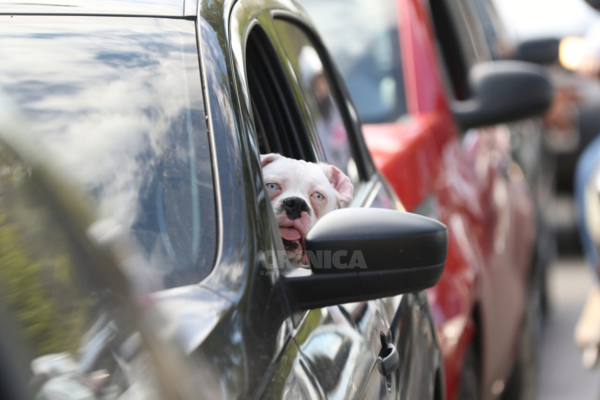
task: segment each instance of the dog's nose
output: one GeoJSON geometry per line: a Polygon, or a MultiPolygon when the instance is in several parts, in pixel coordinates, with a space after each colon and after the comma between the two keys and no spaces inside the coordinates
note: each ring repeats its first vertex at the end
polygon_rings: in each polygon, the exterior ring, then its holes
{"type": "Polygon", "coordinates": [[[302,212],[304,211],[310,214],[310,209],[306,201],[301,198],[297,197],[291,197],[283,200],[283,207],[289,219],[293,220],[301,218],[302,212]]]}

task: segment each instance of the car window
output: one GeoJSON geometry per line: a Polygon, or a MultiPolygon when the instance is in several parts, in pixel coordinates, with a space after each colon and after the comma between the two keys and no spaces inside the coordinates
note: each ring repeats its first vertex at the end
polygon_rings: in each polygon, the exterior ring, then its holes
{"type": "Polygon", "coordinates": [[[499,40],[496,27],[491,15],[490,14],[489,5],[486,0],[474,0],[473,3],[481,24],[488,46],[492,52],[492,56],[496,59],[500,57],[498,46],[498,40],[499,40]]]}
{"type": "Polygon", "coordinates": [[[510,58],[515,50],[517,40],[510,28],[504,24],[497,12],[494,5],[491,0],[473,0],[483,29],[493,58],[496,59],[510,58]]]}
{"type": "Polygon", "coordinates": [[[20,372],[19,380],[25,381],[30,392],[28,398],[44,399],[71,398],[81,399],[134,397],[156,399],[159,391],[154,367],[134,325],[134,321],[126,316],[126,309],[121,306],[120,297],[110,289],[94,260],[84,252],[87,248],[59,218],[58,213],[47,205],[45,194],[30,183],[31,172],[0,144],[0,263],[0,317],[4,340],[9,336],[12,352],[13,368],[20,372]]]}
{"type": "Polygon", "coordinates": [[[198,61],[194,21],[158,19],[91,17],[56,17],[0,16],[0,85],[24,112],[39,140],[66,174],[92,196],[103,218],[111,218],[134,238],[147,261],[148,273],[154,273],[161,287],[171,287],[198,282],[210,273],[216,252],[216,225],[213,180],[198,61]]]}
{"type": "Polygon", "coordinates": [[[373,123],[394,122],[407,113],[402,70],[399,35],[399,15],[395,1],[381,0],[332,0],[328,1],[316,0],[301,0],[317,27],[341,72],[363,123],[373,123]]]}
{"type": "Polygon", "coordinates": [[[338,167],[346,174],[357,181],[356,165],[347,130],[338,105],[332,92],[331,85],[332,80],[326,70],[319,54],[307,34],[299,27],[285,20],[276,19],[275,24],[291,65],[299,82],[306,103],[309,108],[318,135],[326,157],[325,161],[338,167]]]}
{"type": "Polygon", "coordinates": [[[454,19],[454,25],[459,35],[462,45],[465,50],[466,62],[471,66],[480,62],[490,61],[492,57],[486,41],[484,29],[482,28],[480,19],[471,0],[460,0],[455,3],[451,2],[449,8],[454,19]]]}

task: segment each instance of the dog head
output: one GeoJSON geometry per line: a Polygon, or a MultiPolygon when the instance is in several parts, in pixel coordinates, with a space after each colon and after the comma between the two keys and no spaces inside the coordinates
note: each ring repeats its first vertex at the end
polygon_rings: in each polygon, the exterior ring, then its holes
{"type": "Polygon", "coordinates": [[[351,202],[353,193],[353,187],[348,177],[340,170],[334,166],[322,163],[316,164],[284,157],[278,154],[261,155],[261,160],[264,182],[275,213],[281,236],[289,259],[294,266],[305,265],[309,263],[305,251],[304,240],[308,232],[318,219],[329,212],[345,206],[351,202]]]}

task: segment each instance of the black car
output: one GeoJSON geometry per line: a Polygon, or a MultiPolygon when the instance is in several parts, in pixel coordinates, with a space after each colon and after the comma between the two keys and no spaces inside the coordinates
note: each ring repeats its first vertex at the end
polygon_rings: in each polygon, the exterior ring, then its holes
{"type": "Polygon", "coordinates": [[[202,366],[203,395],[209,398],[368,398],[443,399],[443,375],[436,335],[424,290],[438,282],[446,258],[446,227],[430,219],[398,211],[403,207],[375,169],[364,143],[356,111],[326,50],[305,13],[292,1],[250,0],[228,1],[107,1],[43,0],[35,2],[18,1],[0,5],[0,86],[22,110],[32,135],[24,145],[14,145],[16,135],[4,134],[2,149],[14,153],[23,173],[13,176],[10,162],[3,166],[0,200],[0,243],[3,228],[20,246],[0,248],[0,270],[11,271],[13,279],[0,279],[0,300],[17,332],[11,339],[31,363],[42,398],[57,387],[75,398],[74,380],[102,398],[131,389],[140,343],[150,342],[156,373],[167,385],[183,378],[177,356],[168,357],[152,346],[155,338],[133,323],[139,310],[156,310],[161,322],[150,326],[158,340],[175,340],[190,364],[202,366]],[[361,251],[365,261],[357,268],[290,268],[262,179],[259,155],[276,152],[291,158],[333,163],[352,179],[355,194],[350,209],[335,211],[318,221],[306,243],[306,249],[345,254],[361,251]],[[115,235],[129,238],[137,250],[124,268],[133,292],[133,307],[115,287],[129,294],[125,278],[103,286],[102,262],[68,262],[72,254],[93,252],[87,239],[63,246],[59,232],[74,225],[67,199],[22,150],[31,146],[90,198],[99,218],[81,225],[75,237],[84,233],[101,244],[115,235]],[[29,194],[13,202],[12,191],[33,179],[55,195],[48,201],[29,194]],[[36,216],[48,213],[52,223],[36,216]]]}

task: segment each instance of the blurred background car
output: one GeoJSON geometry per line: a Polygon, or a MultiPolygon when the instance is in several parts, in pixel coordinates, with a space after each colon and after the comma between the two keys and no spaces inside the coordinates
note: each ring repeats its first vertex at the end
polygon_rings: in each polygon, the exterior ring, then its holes
{"type": "MultiPolygon", "coordinates": [[[[598,220],[584,220],[581,191],[574,193],[575,186],[581,187],[582,168],[578,168],[578,177],[575,183],[575,165],[581,163],[582,154],[599,135],[600,84],[598,79],[600,29],[597,1],[565,1],[559,0],[518,2],[511,0],[494,1],[503,19],[516,33],[517,55],[544,64],[551,73],[557,89],[557,97],[545,120],[552,127],[546,140],[556,155],[555,195],[550,217],[556,232],[558,248],[562,258],[552,269],[553,298],[557,307],[548,322],[546,334],[542,342],[540,383],[540,399],[560,399],[567,398],[594,399],[598,397],[596,372],[584,370],[582,365],[592,365],[597,349],[589,349],[581,355],[573,344],[573,339],[580,348],[586,329],[586,320],[594,314],[587,314],[592,308],[597,282],[590,249],[590,240],[580,239],[586,225],[597,226],[598,220]],[[581,259],[582,244],[589,262],[581,259]]],[[[589,334],[598,335],[593,326],[598,323],[593,321],[589,334]]]]}
{"type": "MultiPolygon", "coordinates": [[[[385,179],[378,173],[369,154],[350,98],[309,18],[292,2],[257,1],[217,2],[89,2],[53,0],[0,4],[0,85],[23,111],[32,132],[30,140],[75,187],[85,192],[103,223],[100,238],[116,230],[130,239],[137,250],[135,268],[125,270],[143,305],[157,309],[162,317],[157,334],[177,342],[182,352],[208,370],[208,398],[361,398],[444,399],[443,366],[433,317],[424,290],[437,282],[443,270],[447,248],[446,228],[434,220],[406,213],[385,179]],[[348,173],[355,188],[351,209],[334,212],[319,220],[306,242],[306,250],[335,257],[334,250],[344,256],[360,250],[368,271],[337,268],[290,269],[283,256],[285,252],[262,178],[260,156],[268,151],[311,162],[328,161],[348,173]]],[[[57,337],[34,352],[40,370],[59,369],[48,382],[64,379],[81,365],[94,365],[73,378],[100,380],[124,380],[127,389],[130,379],[112,375],[112,365],[126,369],[131,342],[110,329],[113,319],[129,319],[130,315],[103,314],[97,319],[79,315],[76,301],[63,300],[62,293],[80,286],[60,267],[62,252],[39,266],[25,258],[11,264],[10,247],[1,271],[15,274],[15,279],[0,280],[2,302],[7,302],[18,327],[33,337],[32,344],[44,343],[46,332],[57,337]],[[14,286],[21,274],[31,272],[31,287],[14,286]]],[[[30,240],[60,252],[60,243],[53,244],[45,224],[30,220],[26,212],[11,215],[15,222],[41,228],[41,240],[30,240]]],[[[95,396],[84,387],[81,398],[95,396]]],[[[170,363],[157,363],[157,368],[170,369],[170,363]]],[[[65,386],[76,387],[70,377],[65,386]]],[[[17,180],[28,178],[27,170],[17,180]]]]}
{"type": "Polygon", "coordinates": [[[447,399],[532,398],[535,388],[535,352],[546,304],[546,267],[553,257],[553,237],[541,211],[548,203],[551,190],[543,147],[543,127],[540,118],[523,119],[541,113],[550,105],[552,93],[550,82],[541,68],[531,64],[493,64],[492,50],[484,34],[475,3],[470,1],[448,2],[433,0],[427,4],[416,1],[303,1],[338,63],[363,122],[366,141],[377,165],[391,183],[407,210],[439,218],[447,224],[451,235],[447,267],[438,285],[428,291],[441,340],[445,366],[447,399]],[[503,90],[483,83],[487,77],[494,77],[503,90]],[[488,96],[491,100],[487,111],[476,109],[488,96]],[[509,76],[513,73],[523,78],[513,87],[509,76]],[[499,126],[495,123],[517,121],[499,126]],[[534,93],[527,98],[521,93],[534,93]]]}
{"type": "Polygon", "coordinates": [[[485,7],[478,8],[486,37],[493,48],[503,50],[495,53],[497,59],[520,59],[538,63],[546,67],[551,76],[557,92],[552,107],[544,118],[543,153],[548,159],[546,174],[552,178],[552,206],[543,209],[551,228],[558,235],[557,250],[565,255],[573,255],[581,252],[573,208],[573,195],[575,166],[582,151],[600,132],[600,84],[598,80],[576,72],[582,67],[587,46],[596,46],[600,37],[594,27],[600,21],[597,13],[582,0],[569,2],[557,0],[543,2],[532,0],[524,3],[511,0],[477,0],[476,3],[485,3],[485,7]]]}

